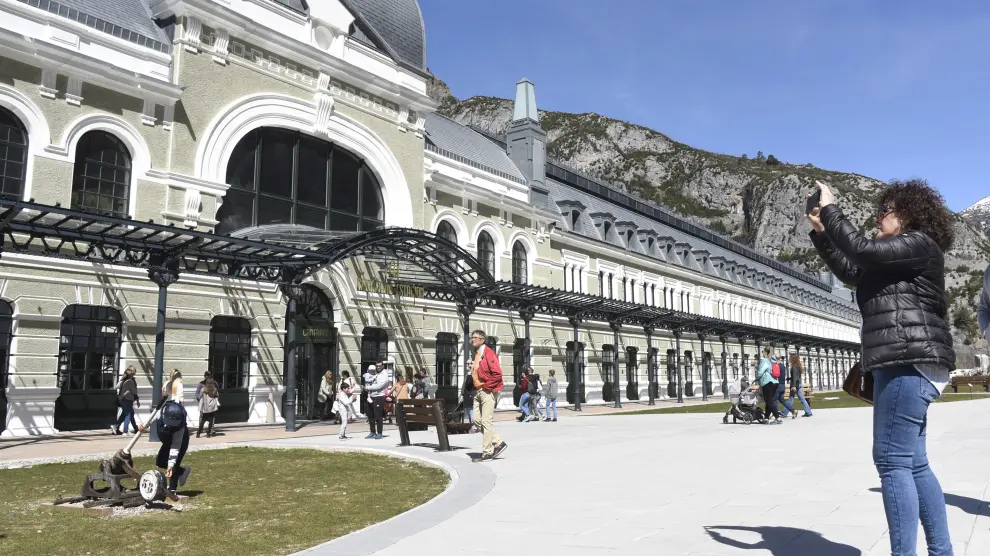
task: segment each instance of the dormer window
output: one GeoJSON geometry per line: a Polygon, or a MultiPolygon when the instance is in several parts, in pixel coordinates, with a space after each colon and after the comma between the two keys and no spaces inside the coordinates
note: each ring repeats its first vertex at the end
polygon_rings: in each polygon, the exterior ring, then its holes
{"type": "Polygon", "coordinates": [[[602,235],[603,239],[606,239],[610,230],[613,224],[609,221],[606,220],[601,223],[600,228],[602,235]]]}
{"type": "Polygon", "coordinates": [[[626,242],[627,246],[631,246],[634,233],[634,231],[632,230],[627,230],[626,233],[626,242]]]}
{"type": "Polygon", "coordinates": [[[580,212],[576,210],[572,210],[569,214],[569,220],[572,231],[577,231],[580,219],[580,212]]]}
{"type": "Polygon", "coordinates": [[[577,201],[569,200],[565,200],[557,203],[561,213],[572,232],[582,233],[581,216],[587,208],[583,204],[577,201]]]}

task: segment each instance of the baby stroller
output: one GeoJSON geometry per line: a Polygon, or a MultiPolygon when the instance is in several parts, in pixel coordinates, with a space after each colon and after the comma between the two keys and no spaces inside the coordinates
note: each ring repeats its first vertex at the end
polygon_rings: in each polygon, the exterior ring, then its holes
{"type": "Polygon", "coordinates": [[[763,400],[762,395],[759,390],[753,391],[749,390],[750,385],[749,381],[745,376],[729,385],[729,392],[730,406],[723,418],[723,423],[727,425],[730,415],[732,418],[732,422],[736,423],[740,420],[749,425],[756,421],[762,421],[763,417],[763,412],[759,405],[763,400]]]}

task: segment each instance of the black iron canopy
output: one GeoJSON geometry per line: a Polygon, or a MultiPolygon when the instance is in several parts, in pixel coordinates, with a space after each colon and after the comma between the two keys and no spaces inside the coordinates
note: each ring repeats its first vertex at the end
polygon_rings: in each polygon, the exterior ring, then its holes
{"type": "Polygon", "coordinates": [[[185,229],[174,226],[101,215],[31,202],[0,199],[0,249],[16,252],[150,269],[167,268],[177,271],[280,283],[297,282],[328,265],[358,256],[384,270],[383,281],[420,288],[426,298],[449,301],[469,306],[554,315],[582,321],[594,321],[718,337],[726,336],[769,343],[849,350],[858,349],[858,344],[744,324],[674,310],[533,285],[496,281],[479,260],[456,244],[427,231],[404,228],[382,228],[365,232],[330,232],[291,225],[262,226],[244,230],[233,237],[185,229]]]}

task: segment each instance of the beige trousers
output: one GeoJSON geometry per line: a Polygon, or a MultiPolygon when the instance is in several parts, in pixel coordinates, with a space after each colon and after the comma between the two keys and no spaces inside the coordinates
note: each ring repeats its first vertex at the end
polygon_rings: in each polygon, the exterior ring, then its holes
{"type": "Polygon", "coordinates": [[[496,394],[482,390],[478,390],[475,395],[473,416],[474,424],[483,434],[483,455],[491,455],[495,446],[501,444],[502,440],[498,436],[494,429],[493,422],[496,394]]]}

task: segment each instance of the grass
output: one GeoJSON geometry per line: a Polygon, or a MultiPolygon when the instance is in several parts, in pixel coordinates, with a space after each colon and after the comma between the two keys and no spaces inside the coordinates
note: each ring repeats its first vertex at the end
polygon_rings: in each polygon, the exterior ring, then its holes
{"type": "MultiPolygon", "coordinates": [[[[358,453],[337,453],[304,449],[233,448],[189,453],[183,461],[194,468],[184,492],[191,497],[183,512],[156,512],[132,517],[100,517],[42,506],[60,496],[76,496],[86,474],[98,472],[96,462],[42,465],[23,469],[0,470],[0,539],[0,554],[35,555],[78,554],[94,555],[141,554],[199,555],[206,554],[268,555],[292,553],[344,535],[409,510],[439,495],[446,487],[449,478],[442,470],[383,456],[358,453]]],[[[142,471],[154,468],[152,458],[136,458],[136,468],[142,471]]]]}
{"type": "MultiPolygon", "coordinates": [[[[647,410],[617,413],[611,415],[677,414],[692,413],[715,413],[724,414],[730,406],[729,402],[718,402],[706,404],[688,405],[677,407],[669,407],[647,410]]],[[[815,393],[814,400],[810,402],[813,410],[840,408],[869,407],[867,404],[843,392],[837,392],[815,393]]],[[[980,399],[990,399],[990,395],[981,390],[972,394],[962,392],[962,387],[959,394],[953,394],[949,388],[942,395],[937,402],[947,402],[966,401],[980,399]]],[[[800,412],[800,402],[795,398],[797,406],[800,412]]]]}

